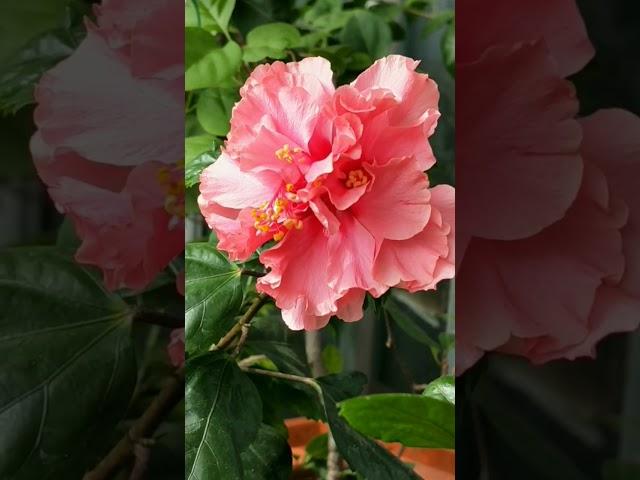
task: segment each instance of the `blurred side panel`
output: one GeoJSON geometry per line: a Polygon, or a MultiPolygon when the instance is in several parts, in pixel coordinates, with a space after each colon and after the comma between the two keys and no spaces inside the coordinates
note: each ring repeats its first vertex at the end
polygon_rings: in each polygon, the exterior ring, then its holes
{"type": "Polygon", "coordinates": [[[465,479],[638,479],[640,440],[638,329],[640,322],[640,199],[637,186],[640,175],[640,108],[637,76],[640,66],[636,51],[640,12],[635,3],[622,0],[608,2],[561,0],[547,2],[459,0],[456,5],[457,32],[456,95],[456,162],[458,235],[456,357],[458,379],[458,474],[465,479]]]}
{"type": "Polygon", "coordinates": [[[0,7],[0,359],[0,478],[9,480],[144,479],[175,480],[184,476],[184,379],[181,371],[184,360],[184,303],[183,264],[184,239],[183,86],[184,80],[183,3],[170,0],[35,0],[27,2],[4,2],[0,7]]]}

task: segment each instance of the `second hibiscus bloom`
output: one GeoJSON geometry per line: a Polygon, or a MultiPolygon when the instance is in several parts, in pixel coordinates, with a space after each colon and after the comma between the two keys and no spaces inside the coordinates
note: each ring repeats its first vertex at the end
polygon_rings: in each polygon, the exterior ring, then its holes
{"type": "Polygon", "coordinates": [[[419,63],[400,55],[382,58],[350,84],[334,89],[329,61],[318,57],[287,64],[279,62],[257,67],[241,90],[241,101],[234,107],[228,140],[219,159],[202,173],[199,205],[210,227],[217,233],[220,249],[226,251],[232,260],[245,261],[257,249],[267,243],[271,246],[260,254],[260,261],[270,271],[258,281],[257,289],[273,297],[290,329],[321,329],[334,314],[347,322],[362,319],[365,293],[380,296],[393,286],[415,291],[433,289],[440,280],[454,276],[454,189],[448,186],[430,187],[426,171],[436,163],[427,139],[435,130],[439,114],[437,85],[425,75],[414,72],[419,63]]]}

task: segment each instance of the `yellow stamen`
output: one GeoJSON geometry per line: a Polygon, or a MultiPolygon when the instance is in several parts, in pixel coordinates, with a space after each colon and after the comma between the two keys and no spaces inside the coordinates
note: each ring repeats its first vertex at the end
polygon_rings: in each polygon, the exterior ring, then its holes
{"type": "Polygon", "coordinates": [[[287,183],[289,184],[286,184],[285,188],[287,192],[292,193],[295,191],[295,186],[293,184],[287,183]]]}
{"type": "MultiPolygon", "coordinates": [[[[289,144],[285,144],[281,149],[279,149],[275,152],[275,156],[281,161],[285,161],[290,164],[293,163],[293,158],[291,149],[289,144]]],[[[294,148],[294,153],[296,153],[295,150],[294,148]]]]}
{"type": "Polygon", "coordinates": [[[279,231],[274,234],[273,239],[278,242],[282,240],[284,238],[285,234],[284,232],[279,231]]]}
{"type": "Polygon", "coordinates": [[[349,172],[348,177],[345,183],[347,188],[355,188],[366,185],[369,181],[369,179],[362,169],[357,169],[349,172]]]}

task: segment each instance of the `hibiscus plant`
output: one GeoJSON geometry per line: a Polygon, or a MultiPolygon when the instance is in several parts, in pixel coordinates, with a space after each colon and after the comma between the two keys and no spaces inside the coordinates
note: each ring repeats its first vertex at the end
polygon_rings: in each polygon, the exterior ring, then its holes
{"type": "Polygon", "coordinates": [[[454,449],[455,399],[451,350],[454,260],[454,192],[450,178],[433,141],[441,116],[438,85],[428,74],[430,65],[438,65],[442,77],[451,82],[453,16],[450,10],[431,12],[423,2],[344,2],[338,1],[266,2],[264,12],[253,2],[190,0],[186,2],[185,165],[188,244],[185,253],[186,439],[186,478],[288,479],[293,465],[322,478],[408,479],[426,475],[421,465],[402,455],[405,448],[454,449]],[[359,342],[352,336],[378,327],[386,332],[388,350],[398,349],[396,336],[406,338],[423,352],[408,361],[437,364],[437,368],[400,388],[372,388],[371,378],[352,369],[359,342]],[[426,22],[442,47],[422,63],[399,53],[407,53],[406,28],[424,42],[424,16],[438,21],[426,22]],[[292,421],[299,416],[327,424],[296,449],[292,421]],[[402,443],[400,451],[377,441],[402,443]]]}

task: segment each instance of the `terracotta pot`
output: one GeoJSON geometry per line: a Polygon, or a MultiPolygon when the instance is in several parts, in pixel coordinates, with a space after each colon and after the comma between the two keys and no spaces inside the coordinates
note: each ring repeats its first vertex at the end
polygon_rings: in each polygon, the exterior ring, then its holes
{"type": "MultiPolygon", "coordinates": [[[[455,452],[451,450],[439,450],[415,448],[403,448],[399,443],[381,443],[392,453],[404,462],[414,465],[414,470],[421,478],[431,480],[455,480],[455,452]]],[[[306,445],[312,440],[318,436],[328,432],[328,428],[324,423],[304,418],[294,418],[285,421],[289,434],[289,442],[292,449],[294,478],[300,480],[314,480],[315,478],[312,473],[303,470],[303,465],[306,445]]]]}

